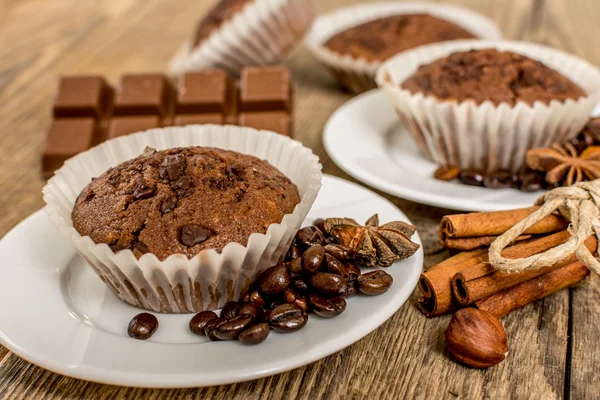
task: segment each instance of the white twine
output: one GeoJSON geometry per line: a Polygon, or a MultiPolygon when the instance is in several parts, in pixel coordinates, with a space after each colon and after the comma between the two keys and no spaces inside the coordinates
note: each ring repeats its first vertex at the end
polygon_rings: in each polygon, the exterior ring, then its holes
{"type": "Polygon", "coordinates": [[[542,205],[539,209],[512,227],[494,241],[489,248],[489,261],[492,266],[499,269],[517,272],[529,269],[535,269],[552,266],[556,263],[565,259],[574,253],[579,260],[591,271],[600,276],[600,263],[587,248],[584,242],[593,232],[600,244],[600,179],[592,181],[579,183],[568,187],[560,187],[546,193],[536,200],[536,205],[542,205]],[[544,252],[524,258],[514,259],[508,259],[501,256],[502,250],[511,243],[527,229],[557,210],[566,219],[571,222],[567,230],[571,236],[568,241],[544,252]]]}

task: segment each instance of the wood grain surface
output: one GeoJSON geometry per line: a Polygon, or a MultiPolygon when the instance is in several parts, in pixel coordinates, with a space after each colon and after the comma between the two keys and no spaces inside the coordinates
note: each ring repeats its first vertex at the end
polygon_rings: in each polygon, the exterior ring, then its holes
{"type": "MultiPolygon", "coordinates": [[[[444,349],[443,333],[450,317],[427,319],[415,309],[416,295],[381,327],[349,348],[305,367],[272,377],[233,385],[185,390],[145,390],[96,384],[60,376],[35,366],[0,347],[0,398],[47,399],[128,399],[205,398],[228,399],[273,399],[284,398],[303,399],[502,398],[585,399],[600,398],[599,342],[600,336],[600,291],[594,283],[562,291],[502,319],[510,341],[510,355],[502,364],[484,371],[469,369],[452,362],[444,349]]],[[[40,177],[40,153],[58,75],[75,73],[104,74],[113,84],[122,72],[164,71],[169,60],[193,29],[195,22],[214,0],[0,0],[0,211],[0,237],[28,215],[43,206],[41,192],[44,182],[40,177]]],[[[600,2],[595,0],[453,0],[444,2],[463,5],[495,19],[508,39],[529,40],[566,50],[600,66],[597,36],[600,32],[600,2]]],[[[339,90],[335,82],[311,57],[303,46],[299,46],[285,60],[298,84],[295,135],[321,157],[325,172],[349,179],[329,159],[322,146],[321,132],[330,114],[351,96],[339,90]]],[[[401,200],[386,195],[416,223],[424,243],[426,268],[448,256],[437,243],[437,223],[448,211],[401,200]]],[[[343,0],[315,0],[319,13],[361,1],[343,0]]]]}

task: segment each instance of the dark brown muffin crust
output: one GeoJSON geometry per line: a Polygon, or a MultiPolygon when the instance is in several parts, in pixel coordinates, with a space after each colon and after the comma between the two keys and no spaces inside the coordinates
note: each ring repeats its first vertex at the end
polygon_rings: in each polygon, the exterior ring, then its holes
{"type": "Polygon", "coordinates": [[[249,4],[254,2],[256,0],[220,0],[214,8],[210,10],[208,14],[200,21],[194,37],[194,46],[197,46],[206,39],[225,22],[234,17],[234,15],[241,11],[249,4]]]}
{"type": "Polygon", "coordinates": [[[219,252],[231,241],[246,245],[251,233],[265,233],[270,224],[281,222],[284,215],[292,212],[300,200],[296,186],[279,171],[268,163],[252,156],[214,148],[190,147],[166,150],[142,156],[119,165],[93,180],[80,194],[72,212],[73,227],[83,236],[89,236],[95,243],[106,243],[115,251],[130,249],[138,257],[147,252],[153,253],[162,260],[175,253],[181,253],[191,258],[203,249],[214,249],[219,252]]]}
{"type": "Polygon", "coordinates": [[[577,99],[587,94],[579,86],[556,71],[539,62],[522,55],[506,51],[499,51],[494,48],[455,53],[421,67],[401,84],[402,88],[414,93],[421,93],[434,96],[442,100],[455,100],[459,102],[473,99],[478,105],[487,100],[497,105],[503,102],[513,105],[520,101],[532,105],[536,100],[548,104],[553,100],[564,101],[568,99],[577,99]]]}
{"type": "Polygon", "coordinates": [[[415,14],[413,15],[398,15],[370,21],[353,27],[338,33],[331,37],[324,45],[330,50],[339,54],[351,56],[355,58],[364,58],[369,61],[385,60],[398,53],[421,45],[449,40],[476,38],[475,36],[461,27],[442,19],[437,18],[427,14],[415,14]]]}

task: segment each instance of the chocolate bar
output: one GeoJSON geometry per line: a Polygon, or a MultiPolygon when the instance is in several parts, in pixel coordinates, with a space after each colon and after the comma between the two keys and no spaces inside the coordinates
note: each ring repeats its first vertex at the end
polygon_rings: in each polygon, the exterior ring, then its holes
{"type": "Polygon", "coordinates": [[[273,131],[290,136],[292,131],[292,88],[290,72],[284,67],[249,67],[244,69],[239,83],[230,78],[225,71],[218,69],[190,72],[181,76],[176,87],[162,74],[131,74],[122,76],[115,91],[101,76],[69,76],[61,78],[53,107],[54,118],[48,129],[42,159],[44,177],[49,177],[69,158],[103,141],[128,134],[162,126],[198,124],[232,124],[273,131]]]}

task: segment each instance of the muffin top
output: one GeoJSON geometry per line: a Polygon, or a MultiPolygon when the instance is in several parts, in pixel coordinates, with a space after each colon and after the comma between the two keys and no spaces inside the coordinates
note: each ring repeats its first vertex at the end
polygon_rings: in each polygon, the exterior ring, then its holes
{"type": "Polygon", "coordinates": [[[504,102],[513,105],[520,101],[532,105],[536,100],[548,104],[552,100],[564,101],[568,99],[576,99],[587,95],[579,86],[556,71],[537,61],[516,53],[491,49],[484,49],[455,53],[426,65],[420,66],[418,70],[401,84],[402,88],[414,93],[421,93],[434,96],[442,100],[455,100],[459,102],[466,100],[474,100],[478,105],[487,100],[497,105],[504,102]]]}
{"type": "Polygon", "coordinates": [[[194,39],[194,46],[197,46],[206,39],[225,22],[233,18],[235,14],[241,11],[249,4],[254,2],[256,0],[220,0],[199,23],[194,39]]]}
{"type": "Polygon", "coordinates": [[[473,34],[458,26],[445,20],[437,18],[427,14],[416,14],[414,15],[399,15],[387,17],[367,22],[350,28],[334,35],[323,45],[328,49],[339,54],[351,56],[355,58],[363,58],[369,61],[385,60],[398,53],[421,45],[449,40],[476,38],[473,34]]]}
{"type": "Polygon", "coordinates": [[[161,261],[172,254],[181,253],[191,258],[203,249],[214,249],[219,253],[230,241],[246,245],[251,233],[265,233],[270,224],[281,222],[284,215],[292,212],[300,200],[297,188],[291,181],[272,165],[255,157],[221,149],[200,147],[187,147],[155,152],[149,151],[106,172],[86,186],[77,199],[72,214],[74,228],[83,236],[88,236],[96,243],[107,243],[113,251],[129,249],[138,257],[147,252],[154,253],[161,261]]]}

